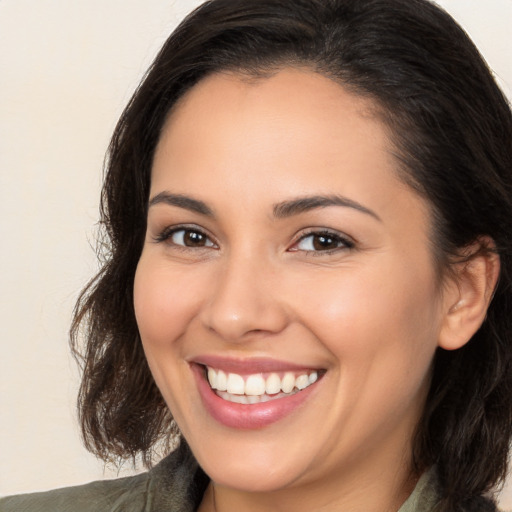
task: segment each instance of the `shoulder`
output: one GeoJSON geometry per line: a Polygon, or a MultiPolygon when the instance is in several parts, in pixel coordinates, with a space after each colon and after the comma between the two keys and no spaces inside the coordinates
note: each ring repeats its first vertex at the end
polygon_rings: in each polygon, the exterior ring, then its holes
{"type": "Polygon", "coordinates": [[[209,480],[198,466],[185,443],[150,471],[136,476],[111,480],[98,481],[83,485],[53,490],[51,491],[13,496],[0,499],[0,512],[159,512],[163,511],[192,512],[200,501],[209,480]]]}
{"type": "Polygon", "coordinates": [[[0,499],[0,512],[67,512],[72,510],[76,512],[115,512],[124,503],[130,503],[130,508],[124,508],[127,512],[144,510],[150,474],[146,473],[138,476],[113,480],[97,481],[88,484],[42,492],[18,495],[0,499]]]}
{"type": "MultiPolygon", "coordinates": [[[[398,512],[433,512],[439,509],[441,502],[442,489],[435,466],[424,473],[419,480],[413,492],[399,510],[398,512]]],[[[475,497],[464,500],[464,504],[460,503],[457,510],[465,512],[499,512],[494,501],[485,497],[475,497]]]]}

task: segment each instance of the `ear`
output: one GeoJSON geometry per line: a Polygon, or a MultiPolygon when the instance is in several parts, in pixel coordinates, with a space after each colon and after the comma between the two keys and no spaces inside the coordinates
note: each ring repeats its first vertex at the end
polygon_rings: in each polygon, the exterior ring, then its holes
{"type": "Polygon", "coordinates": [[[482,238],[463,251],[464,261],[456,263],[452,266],[451,275],[447,276],[444,289],[443,302],[444,317],[440,332],[438,345],[447,350],[455,350],[465,345],[477,331],[483,323],[499,277],[500,263],[499,256],[493,251],[494,243],[490,238],[482,238]]]}

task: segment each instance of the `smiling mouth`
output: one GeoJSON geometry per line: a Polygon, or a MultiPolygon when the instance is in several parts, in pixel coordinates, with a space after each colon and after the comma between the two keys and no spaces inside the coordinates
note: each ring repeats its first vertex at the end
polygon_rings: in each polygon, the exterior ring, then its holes
{"type": "Polygon", "coordinates": [[[261,403],[291,396],[307,388],[313,384],[324,374],[326,370],[308,370],[281,372],[259,373],[243,375],[235,373],[229,373],[205,365],[205,371],[208,383],[217,396],[229,402],[249,405],[261,403]]]}

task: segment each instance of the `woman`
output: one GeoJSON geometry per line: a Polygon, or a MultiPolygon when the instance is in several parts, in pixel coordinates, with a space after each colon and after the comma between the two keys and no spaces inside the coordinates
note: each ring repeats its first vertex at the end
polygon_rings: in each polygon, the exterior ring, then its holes
{"type": "Polygon", "coordinates": [[[3,500],[1,510],[197,510],[204,512],[279,510],[466,511],[496,510],[489,493],[506,474],[511,417],[512,114],[475,47],[449,16],[426,0],[213,0],[195,11],[169,38],[121,118],[111,144],[103,194],[103,220],[110,249],[104,268],[79,299],[72,333],[76,352],[85,364],[79,405],[86,446],[105,460],[143,455],[149,466],[154,447],[180,446],[148,473],[136,477],[3,500]],[[85,334],[83,350],[77,339],[79,331],[85,334]]]}

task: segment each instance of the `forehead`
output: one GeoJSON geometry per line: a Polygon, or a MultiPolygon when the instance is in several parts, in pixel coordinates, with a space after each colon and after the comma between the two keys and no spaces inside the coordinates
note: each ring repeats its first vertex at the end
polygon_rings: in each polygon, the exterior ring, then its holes
{"type": "Polygon", "coordinates": [[[255,128],[263,123],[269,125],[280,120],[296,124],[297,129],[315,125],[315,130],[323,127],[330,129],[327,125],[334,114],[342,115],[344,124],[349,121],[354,127],[359,120],[366,131],[373,125],[379,131],[385,127],[380,122],[376,102],[350,92],[338,82],[306,68],[285,68],[270,75],[255,77],[233,72],[219,72],[207,76],[185,93],[176,103],[169,114],[163,130],[164,134],[178,124],[182,130],[186,128],[197,130],[202,127],[196,123],[206,123],[214,117],[216,122],[226,121],[233,126],[236,121],[250,121],[255,128]],[[251,115],[250,119],[240,116],[251,115]]]}
{"type": "Polygon", "coordinates": [[[341,194],[384,214],[398,205],[407,211],[412,203],[423,211],[425,206],[420,198],[400,180],[387,129],[382,122],[375,104],[346,90],[339,83],[311,71],[300,69],[284,69],[269,77],[253,79],[231,73],[219,73],[208,76],[191,89],[174,108],[165,125],[155,155],[152,173],[151,196],[166,190],[177,193],[191,194],[210,203],[224,201],[234,208],[248,209],[252,204],[275,204],[291,196],[318,194],[341,194]]]}
{"type": "Polygon", "coordinates": [[[310,157],[321,158],[322,163],[332,162],[339,168],[359,158],[361,164],[371,156],[367,149],[372,148],[372,155],[379,155],[381,162],[391,169],[397,164],[391,155],[386,130],[375,114],[376,108],[372,102],[348,92],[337,83],[319,74],[307,70],[285,69],[268,78],[255,79],[231,73],[219,73],[208,76],[187,92],[173,109],[164,127],[155,155],[153,179],[165,162],[173,161],[189,168],[205,158],[215,156],[208,163],[209,168],[229,166],[231,161],[244,162],[244,170],[258,165],[273,168],[282,167],[284,158],[291,166],[293,161],[301,162],[305,153],[310,157]]]}

